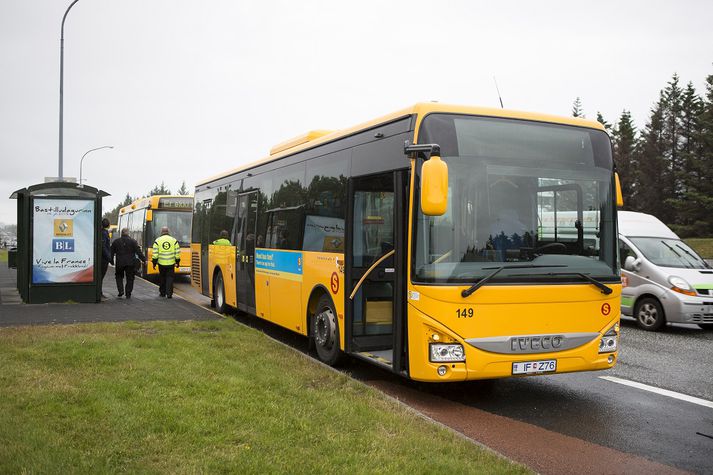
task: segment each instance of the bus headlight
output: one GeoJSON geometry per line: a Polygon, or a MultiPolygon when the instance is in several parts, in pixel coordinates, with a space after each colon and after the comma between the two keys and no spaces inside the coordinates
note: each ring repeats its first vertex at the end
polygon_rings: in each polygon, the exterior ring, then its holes
{"type": "Polygon", "coordinates": [[[617,332],[618,324],[610,328],[600,340],[599,353],[608,353],[617,351],[618,347],[618,338],[619,336],[617,332]]]}
{"type": "Polygon", "coordinates": [[[459,344],[452,344],[430,343],[430,362],[465,362],[465,356],[463,346],[459,344]]]}

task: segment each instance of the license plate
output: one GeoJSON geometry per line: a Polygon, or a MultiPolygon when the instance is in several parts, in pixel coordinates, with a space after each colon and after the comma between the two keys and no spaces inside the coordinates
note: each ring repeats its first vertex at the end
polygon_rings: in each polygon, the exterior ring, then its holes
{"type": "Polygon", "coordinates": [[[191,269],[190,267],[180,267],[179,270],[179,272],[184,273],[189,273],[191,269]]]}
{"type": "Polygon", "coordinates": [[[537,374],[557,371],[556,370],[556,360],[544,360],[540,361],[518,362],[512,363],[512,375],[521,374],[537,374]]]}

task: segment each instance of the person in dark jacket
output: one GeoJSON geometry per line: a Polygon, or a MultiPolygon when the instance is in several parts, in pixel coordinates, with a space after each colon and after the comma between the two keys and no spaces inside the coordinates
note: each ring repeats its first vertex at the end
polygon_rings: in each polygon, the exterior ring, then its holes
{"type": "MultiPolygon", "coordinates": [[[[112,260],[110,245],[110,239],[108,230],[110,223],[108,219],[104,218],[102,221],[102,228],[101,232],[102,242],[102,249],[101,272],[101,278],[102,284],[109,265],[112,260]]],[[[106,297],[102,290],[102,297],[106,297]]]]}
{"type": "Polygon", "coordinates": [[[111,246],[111,258],[113,262],[115,257],[115,273],[118,292],[118,296],[121,297],[125,294],[127,299],[130,299],[133,288],[135,269],[135,259],[138,258],[145,263],[145,258],[141,249],[137,241],[130,237],[128,228],[121,229],[121,237],[113,242],[111,246]],[[124,274],[126,277],[126,284],[124,288],[123,282],[124,274]]]}

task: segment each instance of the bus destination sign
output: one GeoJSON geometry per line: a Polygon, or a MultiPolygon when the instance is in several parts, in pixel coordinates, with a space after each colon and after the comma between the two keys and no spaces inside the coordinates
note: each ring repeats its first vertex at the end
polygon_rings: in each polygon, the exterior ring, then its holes
{"type": "Polygon", "coordinates": [[[159,208],[169,208],[188,209],[192,209],[193,205],[193,197],[163,197],[159,199],[159,208]]]}

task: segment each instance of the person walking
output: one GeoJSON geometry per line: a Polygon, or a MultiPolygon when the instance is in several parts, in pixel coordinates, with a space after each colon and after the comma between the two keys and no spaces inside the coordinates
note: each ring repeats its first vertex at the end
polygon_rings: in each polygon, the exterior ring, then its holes
{"type": "Polygon", "coordinates": [[[130,237],[128,228],[121,229],[121,236],[111,244],[111,258],[115,263],[115,275],[118,292],[118,296],[121,297],[125,294],[127,299],[130,299],[133,288],[136,264],[136,257],[145,263],[145,258],[141,249],[137,241],[130,237]],[[123,282],[125,275],[126,281],[125,288],[123,282]]]}
{"type": "Polygon", "coordinates": [[[227,230],[222,230],[219,235],[219,239],[216,240],[211,244],[216,245],[230,246],[232,245],[229,239],[229,234],[227,230]]]}
{"type": "Polygon", "coordinates": [[[174,267],[180,267],[180,247],[178,241],[170,235],[168,227],[164,226],[161,230],[161,235],[153,243],[152,263],[154,270],[159,265],[159,292],[161,297],[172,298],[174,275],[174,267]]]}
{"type": "Polygon", "coordinates": [[[110,239],[108,230],[110,223],[108,219],[104,218],[101,223],[102,225],[101,233],[102,249],[101,272],[101,282],[102,290],[101,294],[102,298],[106,298],[106,296],[103,292],[103,281],[108,269],[109,264],[113,261],[111,254],[110,244],[110,239]]]}

